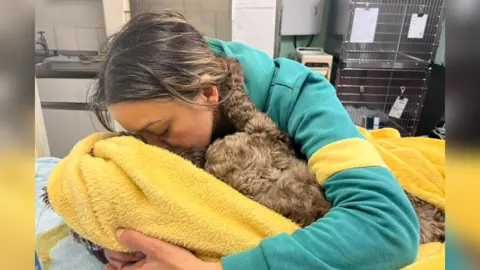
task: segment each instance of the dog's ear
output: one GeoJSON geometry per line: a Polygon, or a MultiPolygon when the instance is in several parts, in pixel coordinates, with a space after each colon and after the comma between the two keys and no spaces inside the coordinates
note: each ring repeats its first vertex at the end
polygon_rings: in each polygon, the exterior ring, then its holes
{"type": "Polygon", "coordinates": [[[41,197],[46,206],[52,209],[51,203],[50,203],[48,194],[47,187],[43,187],[42,189],[43,191],[43,195],[42,193],[41,197]]]}

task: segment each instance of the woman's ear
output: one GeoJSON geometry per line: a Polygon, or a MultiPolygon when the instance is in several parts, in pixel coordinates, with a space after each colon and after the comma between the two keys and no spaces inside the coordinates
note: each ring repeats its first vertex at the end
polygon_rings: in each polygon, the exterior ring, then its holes
{"type": "Polygon", "coordinates": [[[215,105],[219,103],[219,95],[218,88],[215,86],[210,86],[202,89],[201,88],[201,93],[205,98],[208,104],[213,105],[215,105]]]}

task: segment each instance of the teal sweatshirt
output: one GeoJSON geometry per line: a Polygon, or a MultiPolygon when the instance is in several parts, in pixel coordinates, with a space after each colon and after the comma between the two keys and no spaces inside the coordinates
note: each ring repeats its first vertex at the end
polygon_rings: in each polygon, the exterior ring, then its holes
{"type": "Polygon", "coordinates": [[[292,60],[281,58],[273,60],[264,53],[240,43],[228,42],[207,38],[211,50],[218,56],[226,56],[236,58],[244,69],[245,89],[258,109],[268,114],[278,126],[299,144],[319,182],[325,189],[327,199],[332,203],[333,207],[326,216],[308,227],[298,230],[291,235],[283,234],[263,240],[257,248],[223,258],[222,263],[225,270],[330,269],[398,269],[415,261],[419,245],[419,224],[413,208],[402,189],[380,157],[374,146],[361,135],[338,99],[334,88],[325,77],[292,60]]]}

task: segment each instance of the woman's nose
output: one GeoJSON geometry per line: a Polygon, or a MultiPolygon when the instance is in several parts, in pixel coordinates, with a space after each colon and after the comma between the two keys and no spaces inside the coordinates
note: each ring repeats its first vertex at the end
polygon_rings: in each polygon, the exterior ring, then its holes
{"type": "Polygon", "coordinates": [[[147,140],[147,144],[155,146],[161,148],[165,148],[167,145],[164,141],[160,140],[147,140]]]}
{"type": "Polygon", "coordinates": [[[137,134],[136,133],[137,139],[138,139],[142,140],[144,143],[155,146],[160,147],[165,144],[164,140],[160,137],[150,133],[146,132],[147,133],[137,134]]]}

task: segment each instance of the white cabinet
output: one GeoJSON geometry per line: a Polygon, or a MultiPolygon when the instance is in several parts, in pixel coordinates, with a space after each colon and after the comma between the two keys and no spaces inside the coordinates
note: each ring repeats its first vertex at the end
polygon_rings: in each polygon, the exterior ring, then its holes
{"type": "Polygon", "coordinates": [[[35,84],[35,157],[37,158],[42,157],[46,157],[50,156],[50,150],[48,144],[48,140],[45,127],[43,114],[39,97],[38,91],[37,84],[35,84]]]}
{"type": "Polygon", "coordinates": [[[37,80],[38,89],[39,91],[40,101],[44,103],[47,102],[65,102],[82,103],[86,103],[87,93],[93,84],[95,83],[96,79],[51,78],[41,78],[37,80]]]}
{"type": "Polygon", "coordinates": [[[273,58],[278,57],[280,42],[279,38],[280,30],[280,18],[282,1],[278,0],[265,0],[261,1],[251,0],[232,0],[232,41],[243,43],[266,53],[273,58]]]}
{"type": "Polygon", "coordinates": [[[94,82],[94,79],[68,79],[46,78],[44,79],[37,79],[38,88],[43,114],[50,152],[51,156],[62,158],[66,156],[74,145],[83,138],[95,132],[102,131],[106,131],[93,114],[86,107],[87,91],[94,82]]]}
{"type": "Polygon", "coordinates": [[[93,116],[90,112],[82,110],[70,109],[57,109],[43,108],[43,114],[50,148],[51,156],[62,158],[68,154],[73,146],[81,139],[95,132],[101,131],[105,131],[105,129],[101,127],[101,125],[93,116]]]}

